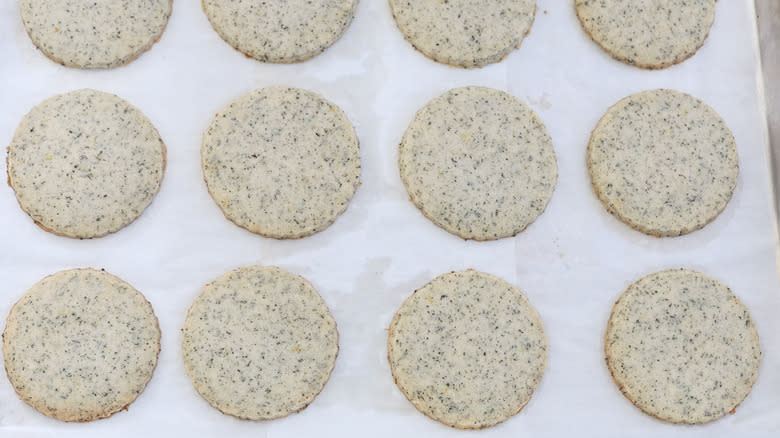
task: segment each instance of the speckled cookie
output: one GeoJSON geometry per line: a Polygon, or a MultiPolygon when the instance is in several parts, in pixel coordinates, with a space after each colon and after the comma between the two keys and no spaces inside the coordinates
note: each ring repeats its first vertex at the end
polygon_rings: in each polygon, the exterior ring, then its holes
{"type": "Polygon", "coordinates": [[[476,429],[487,428],[506,420],[521,411],[530,399],[544,372],[547,353],[545,333],[537,313],[521,292],[503,280],[482,272],[468,270],[443,274],[416,291],[405,301],[392,320],[388,337],[388,357],[393,376],[399,389],[420,412],[446,425],[461,429],[476,429]]]}
{"type": "Polygon", "coordinates": [[[427,0],[423,1],[389,0],[391,11],[398,27],[408,41],[418,50],[426,56],[438,62],[464,68],[482,67],[491,63],[499,62],[514,49],[519,47],[525,36],[529,33],[535,17],[536,7],[536,0],[427,0]]]}
{"type": "Polygon", "coordinates": [[[264,420],[279,418],[302,410],[309,405],[324,387],[334,367],[338,351],[338,334],[335,322],[326,304],[307,280],[278,268],[253,266],[228,272],[206,286],[189,310],[183,330],[183,353],[186,370],[199,394],[221,412],[241,419],[264,420]]]}
{"type": "Polygon", "coordinates": [[[592,133],[587,153],[587,162],[594,190],[607,210],[628,225],[644,233],[660,237],[678,236],[700,229],[718,216],[728,203],[736,186],[738,173],[738,158],[735,140],[722,118],[709,106],[692,96],[671,90],[652,90],[628,96],[609,108],[592,133]]]}
{"type": "Polygon", "coordinates": [[[90,69],[95,68],[112,68],[126,64],[148,50],[161,37],[170,16],[172,0],[20,0],[21,15],[28,34],[35,45],[48,57],[56,62],[69,67],[90,69]]]}
{"type": "Polygon", "coordinates": [[[399,151],[399,166],[402,179],[413,202],[423,214],[440,227],[465,239],[490,240],[513,236],[522,231],[543,212],[552,196],[557,180],[557,164],[552,142],[543,123],[529,107],[511,95],[494,89],[478,87],[456,88],[434,99],[419,110],[402,138],[399,151]]]}
{"type": "Polygon", "coordinates": [[[118,230],[129,224],[142,214],[159,190],[164,173],[166,149],[155,127],[139,110],[117,96],[94,90],[82,89],[53,97],[44,101],[32,109],[22,120],[8,149],[8,180],[22,209],[42,228],[59,235],[75,238],[89,238],[100,237],[118,230]]]}
{"type": "Polygon", "coordinates": [[[715,0],[666,0],[649,2],[645,0],[575,0],[576,11],[582,26],[592,39],[614,58],[625,63],[648,69],[661,69],[681,62],[692,56],[703,44],[714,21],[715,7],[715,0]]]}
{"type": "Polygon", "coordinates": [[[699,424],[715,420],[733,412],[749,393],[757,377],[761,353],[755,325],[746,308],[726,286],[714,279],[690,270],[679,269],[659,272],[646,276],[629,287],[616,303],[609,321],[605,338],[606,362],[620,391],[635,405],[647,414],[662,420],[674,423],[699,424]]]}
{"type": "Polygon", "coordinates": [[[247,56],[264,62],[281,63],[292,63],[304,61],[318,55],[337,41],[344,33],[352,21],[358,5],[359,0],[292,0],[268,2],[261,2],[254,0],[202,0],[202,7],[213,27],[223,40],[247,56]]]}
{"type": "Polygon", "coordinates": [[[75,269],[56,273],[35,284],[11,309],[3,336],[3,352],[5,367],[9,380],[22,400],[43,414],[63,421],[84,422],[107,417],[128,407],[143,391],[153,374],[160,349],[160,329],[152,308],[143,295],[122,280],[106,272],[93,269],[75,269]]]}
{"type": "Polygon", "coordinates": [[[203,136],[201,152],[203,174],[210,194],[228,219],[253,233],[280,239],[305,237],[323,230],[329,226],[345,211],[359,184],[360,172],[360,158],[359,143],[354,128],[340,108],[317,94],[297,88],[271,87],[253,91],[237,99],[220,111],[203,136]]]}

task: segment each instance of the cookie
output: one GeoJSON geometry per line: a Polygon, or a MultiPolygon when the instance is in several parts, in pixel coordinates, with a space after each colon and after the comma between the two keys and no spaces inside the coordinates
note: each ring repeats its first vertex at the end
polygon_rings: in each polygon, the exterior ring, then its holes
{"type": "Polygon", "coordinates": [[[68,422],[85,422],[107,417],[128,407],[143,391],[150,379],[156,366],[160,349],[160,329],[152,308],[143,295],[122,280],[106,272],[93,269],[73,269],[59,272],[45,278],[33,286],[11,309],[3,336],[3,354],[7,376],[21,400],[47,416],[68,422]]]}
{"type": "Polygon", "coordinates": [[[20,0],[21,15],[26,30],[33,43],[50,59],[65,66],[85,69],[112,68],[127,64],[149,49],[162,35],[171,13],[172,0],[20,0]]]}
{"type": "Polygon", "coordinates": [[[59,235],[75,238],[94,238],[115,232],[129,224],[142,214],[159,190],[164,173],[166,149],[155,127],[139,110],[117,96],[89,89],[83,89],[55,96],[42,102],[25,115],[15,133],[7,154],[8,180],[22,209],[43,229],[59,235]]]}
{"type": "Polygon", "coordinates": [[[500,61],[521,44],[525,36],[529,33],[535,17],[536,7],[536,0],[439,0],[429,1],[389,0],[391,12],[399,29],[405,37],[415,48],[426,56],[438,62],[458,67],[471,68],[480,67],[500,61]]]}
{"type": "Polygon", "coordinates": [[[399,166],[402,179],[413,202],[423,214],[440,227],[465,239],[490,240],[513,236],[522,231],[543,212],[551,198],[557,181],[557,164],[552,142],[543,123],[529,107],[511,95],[494,89],[479,87],[465,87],[451,90],[431,101],[418,111],[402,138],[399,151],[399,166]]]}
{"type": "Polygon", "coordinates": [[[210,194],[228,219],[253,233],[280,239],[305,237],[327,228],[345,211],[359,184],[360,172],[360,158],[359,143],[354,128],[340,108],[317,94],[297,88],[270,87],[253,91],[235,100],[219,112],[204,135],[201,152],[203,174],[210,194]]]}
{"type": "Polygon", "coordinates": [[[646,276],[630,286],[615,304],[609,321],[605,338],[606,362],[621,392],[635,405],[647,414],[665,421],[675,423],[698,424],[716,420],[735,410],[750,392],[757,376],[761,353],[756,329],[747,309],[727,287],[718,281],[694,271],[680,269],[659,272],[646,276]]]}
{"type": "Polygon", "coordinates": [[[358,5],[359,0],[292,0],[268,2],[260,2],[252,0],[202,0],[202,7],[212,26],[221,38],[237,50],[259,61],[277,63],[293,63],[307,60],[319,54],[336,42],[344,33],[352,21],[358,5]]]}
{"type": "Polygon", "coordinates": [[[662,69],[681,62],[689,58],[704,44],[714,20],[716,0],[668,0],[649,2],[645,0],[575,0],[576,12],[582,26],[591,38],[614,58],[627,64],[647,69],[662,69]]]}
{"type": "Polygon", "coordinates": [[[183,353],[186,370],[199,394],[221,412],[241,419],[264,420],[279,418],[305,409],[323,389],[334,367],[338,351],[338,334],[335,322],[326,304],[307,280],[278,268],[253,266],[228,272],[207,285],[189,309],[183,330],[183,353]]]}
{"type": "Polygon", "coordinates": [[[545,333],[537,313],[521,292],[506,282],[486,273],[468,270],[443,274],[416,291],[405,301],[392,320],[388,337],[388,357],[393,376],[399,389],[420,412],[446,425],[461,429],[476,429],[487,428],[506,420],[521,411],[530,399],[544,372],[547,353],[545,333]]]}
{"type": "Polygon", "coordinates": [[[736,186],[738,173],[738,158],[735,140],[722,118],[710,107],[698,99],[678,91],[660,89],[643,92],[626,97],[608,109],[592,133],[587,152],[587,163],[594,190],[607,210],[632,228],[653,236],[664,237],[684,235],[701,228],[716,218],[728,203],[736,186]]]}

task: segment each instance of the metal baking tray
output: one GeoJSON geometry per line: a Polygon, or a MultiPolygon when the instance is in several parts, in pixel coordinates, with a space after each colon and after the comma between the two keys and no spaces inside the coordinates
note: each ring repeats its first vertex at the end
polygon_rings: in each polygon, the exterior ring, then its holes
{"type": "Polygon", "coordinates": [[[780,1],[774,0],[755,0],[758,28],[759,41],[763,78],[762,82],[765,108],[767,120],[768,135],[767,139],[771,160],[772,177],[774,193],[774,204],[776,217],[780,217],[780,1]]]}

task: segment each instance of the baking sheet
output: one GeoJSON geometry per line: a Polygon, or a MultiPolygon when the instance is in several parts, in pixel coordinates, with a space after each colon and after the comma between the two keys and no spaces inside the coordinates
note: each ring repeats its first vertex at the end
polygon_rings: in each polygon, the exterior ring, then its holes
{"type": "Polygon", "coordinates": [[[764,98],[764,106],[767,116],[770,152],[774,193],[776,217],[780,216],[780,2],[774,1],[756,0],[756,8],[763,79],[762,85],[764,98]]]}
{"type": "Polygon", "coordinates": [[[505,61],[477,70],[454,69],[426,59],[405,42],[395,27],[386,0],[363,0],[347,34],[323,55],[298,65],[268,65],[244,57],[224,43],[211,29],[196,0],[177,0],[167,31],[155,47],[130,65],[110,71],[79,71],[55,65],[34,48],[23,30],[16,0],[0,1],[0,142],[10,142],[16,125],[30,108],[49,96],[85,86],[115,93],[142,109],[158,128],[168,147],[168,166],[162,188],[152,205],[133,225],[102,239],[78,241],[43,233],[19,208],[10,188],[0,189],[0,315],[3,319],[19,296],[43,276],[69,267],[103,267],[134,285],[153,303],[163,334],[160,361],[148,388],[126,411],[90,424],[66,424],[45,417],[19,401],[7,379],[0,377],[0,436],[178,436],[186,434],[240,437],[323,436],[450,436],[470,434],[442,426],[417,412],[393,384],[386,358],[386,326],[406,296],[442,272],[473,267],[499,276],[519,287],[539,311],[549,339],[548,367],[542,382],[524,411],[501,425],[473,434],[483,436],[726,436],[776,436],[780,428],[780,306],[767,147],[757,79],[758,57],[754,7],[751,0],[718,1],[714,28],[702,49],[689,61],[662,71],[642,71],[613,60],[585,36],[577,20],[570,0],[541,0],[531,35],[505,61]],[[255,88],[279,84],[312,89],[340,105],[357,128],[362,152],[362,184],[345,214],[323,233],[296,241],[277,241],[256,236],[227,221],[207,193],[199,165],[200,136],[215,113],[232,99],[255,88]],[[328,303],[339,325],[341,350],[331,380],[312,405],[299,414],[269,422],[245,422],[220,414],[197,395],[184,371],[180,349],[181,329],[187,309],[206,283],[232,268],[252,264],[277,265],[308,278],[328,303]],[[612,305],[629,284],[648,273],[677,266],[696,269],[724,281],[746,303],[757,324],[763,353],[758,382],[735,414],[704,426],[672,426],[644,415],[619,393],[604,364],[602,338],[612,305]],[[480,84],[508,91],[529,104],[547,125],[557,153],[560,176],[555,194],[545,213],[519,237],[492,242],[466,242],[435,227],[409,201],[397,171],[397,144],[418,107],[451,87],[480,84]],[[630,93],[661,87],[675,88],[703,99],[723,116],[737,139],[741,171],[734,196],[721,216],[704,229],[680,238],[656,239],[631,230],[608,214],[591,191],[584,152],[591,131],[608,106],[630,93]]]}

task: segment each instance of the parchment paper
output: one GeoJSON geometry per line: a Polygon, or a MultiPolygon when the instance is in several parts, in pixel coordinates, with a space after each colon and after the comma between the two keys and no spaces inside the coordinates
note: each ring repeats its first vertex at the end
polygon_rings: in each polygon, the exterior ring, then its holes
{"type": "Polygon", "coordinates": [[[692,59],[663,71],[644,71],[613,60],[587,37],[577,21],[571,0],[539,0],[536,20],[522,47],[501,63],[475,70],[451,68],[426,59],[408,44],[394,25],[386,0],[362,0],[355,21],[342,39],[322,55],[300,65],[270,65],[245,58],[221,40],[211,28],[197,0],[176,0],[169,25],[160,42],[131,65],[108,71],[83,71],[57,66],[36,50],[23,30],[17,0],[1,0],[0,13],[0,143],[9,144],[19,121],[33,106],[51,95],[85,87],[116,93],[138,107],[155,123],[168,147],[168,166],[161,191],[149,209],[133,225],[105,238],[81,241],[55,236],[39,229],[18,206],[10,187],[0,188],[0,316],[3,320],[14,302],[41,277],[69,267],[102,267],[131,283],[153,303],[163,334],[159,365],[147,389],[126,411],[90,424],[65,424],[43,416],[19,400],[6,378],[0,378],[0,437],[196,436],[255,437],[310,436],[648,436],[778,436],[780,425],[780,302],[766,141],[757,84],[758,64],[754,9],[751,0],[719,0],[711,36],[692,59]],[[544,379],[523,412],[497,427],[479,432],[459,432],[419,414],[393,384],[386,357],[386,327],[404,299],[439,273],[472,267],[502,277],[524,291],[541,316],[549,339],[549,361],[544,379]],[[255,88],[279,84],[315,90],[341,106],[356,127],[361,141],[363,183],[345,214],[323,233],[296,241],[277,241],[256,236],[228,222],[208,195],[199,166],[200,137],[216,112],[236,97],[255,88]],[[180,349],[182,323],[189,305],[206,283],[232,268],[252,264],[277,265],[310,279],[329,305],[339,325],[341,350],[332,378],[318,398],[301,413],[271,422],[245,422],[219,413],[198,396],[184,371],[180,349]],[[758,382],[735,414],[703,426],[674,426],[647,417],[619,393],[605,366],[602,340],[612,304],[630,283],[653,271],[678,267],[693,268],[724,281],[746,304],[757,324],[763,352],[758,382]],[[554,141],[561,177],[546,212],[520,236],[493,242],[466,242],[434,226],[410,203],[397,171],[397,144],[417,109],[453,86],[487,85],[513,93],[537,111],[554,141]],[[704,229],[681,238],[657,239],[632,230],[608,214],[592,192],[584,159],[590,132],[608,107],[628,94],[659,87],[675,88],[703,99],[723,116],[736,137],[741,167],[736,193],[721,216],[704,229]]]}

